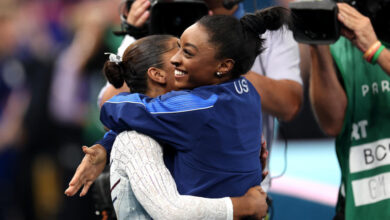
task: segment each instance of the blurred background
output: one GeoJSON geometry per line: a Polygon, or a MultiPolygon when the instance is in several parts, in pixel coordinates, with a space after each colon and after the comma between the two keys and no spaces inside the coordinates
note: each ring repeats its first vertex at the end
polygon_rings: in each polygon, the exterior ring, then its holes
{"type": "MultiPolygon", "coordinates": [[[[104,52],[116,52],[122,38],[114,35],[111,31],[120,29],[119,8],[121,0],[0,0],[0,220],[39,219],[97,219],[91,196],[67,198],[63,193],[83,156],[81,145],[91,146],[105,133],[99,121],[99,110],[97,104],[97,96],[100,88],[106,83],[101,71],[105,58],[104,52]]],[[[319,129],[312,114],[305,89],[305,102],[300,115],[293,122],[279,124],[278,134],[270,156],[271,160],[270,167],[273,180],[270,194],[274,201],[274,219],[329,219],[333,216],[340,176],[332,139],[325,137],[319,129]]],[[[277,4],[284,4],[288,1],[254,0],[244,0],[245,11],[277,4]]],[[[302,76],[307,89],[307,76],[302,76]]]]}
{"type": "Polygon", "coordinates": [[[94,208],[89,195],[84,198],[67,198],[63,193],[83,155],[81,149],[82,145],[90,146],[104,133],[98,118],[97,94],[105,82],[101,72],[102,66],[105,60],[104,52],[115,52],[122,39],[114,36],[112,30],[117,29],[120,22],[118,8],[120,1],[113,0],[0,0],[0,7],[0,210],[0,219],[95,219],[94,208]]]}

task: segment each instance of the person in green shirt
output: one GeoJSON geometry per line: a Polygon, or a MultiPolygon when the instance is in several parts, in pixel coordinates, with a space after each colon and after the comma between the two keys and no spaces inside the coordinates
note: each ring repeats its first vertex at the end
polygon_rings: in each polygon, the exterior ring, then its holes
{"type": "MultiPolygon", "coordinates": [[[[337,213],[334,219],[390,219],[390,52],[388,43],[390,38],[389,34],[381,31],[390,27],[378,29],[376,24],[371,23],[374,19],[364,16],[356,9],[345,3],[338,3],[339,12],[338,19],[343,25],[341,32],[343,36],[334,44],[329,46],[321,45],[311,45],[311,51],[313,70],[310,79],[310,97],[313,109],[321,127],[326,134],[336,137],[336,151],[342,173],[341,183],[337,207],[337,213]]],[[[388,22],[390,4],[383,1],[382,10],[375,16],[383,16],[388,22]]]]}

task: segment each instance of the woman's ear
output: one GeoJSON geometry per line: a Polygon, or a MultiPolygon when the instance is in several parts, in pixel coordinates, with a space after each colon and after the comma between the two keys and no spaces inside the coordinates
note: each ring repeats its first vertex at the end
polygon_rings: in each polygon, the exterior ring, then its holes
{"type": "Polygon", "coordinates": [[[148,70],[147,75],[148,73],[148,78],[152,81],[161,84],[166,84],[166,72],[161,69],[154,67],[150,67],[148,70]]]}
{"type": "Polygon", "coordinates": [[[218,72],[223,73],[221,74],[226,74],[230,72],[233,68],[234,67],[234,63],[235,63],[233,59],[224,59],[220,64],[218,68],[218,72]]]}

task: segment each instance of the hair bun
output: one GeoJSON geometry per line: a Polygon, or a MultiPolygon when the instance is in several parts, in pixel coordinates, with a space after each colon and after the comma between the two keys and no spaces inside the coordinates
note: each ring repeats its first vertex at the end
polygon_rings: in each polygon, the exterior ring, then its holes
{"type": "Polygon", "coordinates": [[[122,62],[117,64],[115,62],[107,61],[106,61],[104,65],[103,70],[105,76],[108,82],[111,84],[116,88],[120,88],[122,87],[124,82],[122,62]]]}
{"type": "Polygon", "coordinates": [[[276,30],[278,29],[285,24],[291,29],[292,25],[292,23],[289,9],[283,7],[277,6],[273,7],[266,8],[262,10],[257,11],[255,15],[262,18],[263,20],[263,26],[268,30],[276,30]]]}
{"type": "Polygon", "coordinates": [[[248,30],[256,34],[261,34],[265,33],[266,29],[265,25],[264,27],[264,22],[263,18],[254,14],[250,13],[241,18],[240,21],[243,28],[248,30]]]}

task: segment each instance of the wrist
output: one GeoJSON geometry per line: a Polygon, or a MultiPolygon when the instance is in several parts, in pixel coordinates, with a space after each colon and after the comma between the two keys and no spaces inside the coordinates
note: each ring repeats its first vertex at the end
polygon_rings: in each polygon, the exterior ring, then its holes
{"type": "Polygon", "coordinates": [[[244,217],[253,216],[255,213],[254,204],[253,200],[244,196],[240,196],[242,197],[231,197],[232,202],[233,206],[233,219],[240,219],[244,217]]]}
{"type": "Polygon", "coordinates": [[[382,50],[383,46],[380,41],[376,41],[365,51],[363,57],[366,61],[371,63],[375,63],[379,55],[382,50]]]}
{"type": "Polygon", "coordinates": [[[100,144],[96,144],[91,147],[92,148],[96,151],[96,154],[95,155],[97,156],[96,161],[98,163],[104,162],[105,165],[107,162],[107,152],[105,148],[101,145],[100,144]]]}

